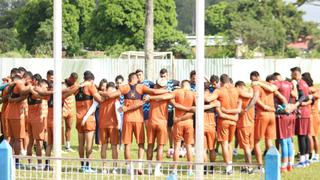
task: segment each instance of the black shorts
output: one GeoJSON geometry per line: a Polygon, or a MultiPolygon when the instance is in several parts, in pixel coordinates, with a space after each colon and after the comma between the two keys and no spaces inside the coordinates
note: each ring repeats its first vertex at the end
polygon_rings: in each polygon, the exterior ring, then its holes
{"type": "Polygon", "coordinates": [[[168,111],[168,119],[167,126],[169,127],[173,127],[174,121],[174,116],[173,118],[174,112],[172,111],[168,111]]]}

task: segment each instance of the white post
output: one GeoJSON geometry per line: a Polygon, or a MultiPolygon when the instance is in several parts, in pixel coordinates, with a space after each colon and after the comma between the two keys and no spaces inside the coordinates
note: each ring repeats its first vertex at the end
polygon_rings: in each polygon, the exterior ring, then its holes
{"type": "MultiPolygon", "coordinates": [[[[204,19],[205,7],[205,0],[196,0],[196,80],[196,85],[197,97],[196,101],[197,105],[196,110],[196,140],[195,138],[196,144],[196,163],[204,163],[204,126],[203,122],[204,114],[204,66],[205,61],[204,57],[205,47],[204,48],[205,43],[204,39],[205,31],[204,19]]],[[[196,165],[196,175],[197,179],[203,179],[203,165],[196,165]]]]}
{"type": "MultiPolygon", "coordinates": [[[[54,21],[53,42],[53,46],[54,68],[54,127],[54,134],[53,132],[54,140],[54,156],[60,158],[61,156],[61,125],[62,103],[62,86],[61,82],[62,78],[61,76],[62,62],[62,0],[54,0],[54,13],[53,11],[54,17],[54,21]]],[[[54,163],[54,179],[59,180],[61,179],[61,160],[56,160],[54,163]]]]}

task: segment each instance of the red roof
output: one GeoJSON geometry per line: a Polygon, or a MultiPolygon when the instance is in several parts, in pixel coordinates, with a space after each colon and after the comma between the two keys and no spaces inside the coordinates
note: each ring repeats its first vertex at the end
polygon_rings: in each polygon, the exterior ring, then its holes
{"type": "Polygon", "coordinates": [[[296,42],[290,43],[286,46],[289,48],[299,49],[308,50],[308,42],[306,41],[299,41],[301,42],[296,42]]]}

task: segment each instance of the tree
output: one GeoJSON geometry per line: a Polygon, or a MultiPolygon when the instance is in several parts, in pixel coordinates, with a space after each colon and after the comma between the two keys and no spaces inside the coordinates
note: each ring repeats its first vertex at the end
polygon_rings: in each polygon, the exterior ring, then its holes
{"type": "Polygon", "coordinates": [[[153,34],[154,32],[154,17],[153,4],[153,0],[146,0],[146,7],[145,33],[145,60],[146,78],[149,79],[153,79],[152,74],[153,76],[154,66],[154,58],[153,60],[154,52],[153,34]]]}
{"type": "MultiPolygon", "coordinates": [[[[18,36],[21,42],[26,45],[26,49],[33,54],[39,53],[42,54],[52,55],[53,28],[52,20],[53,16],[53,4],[51,0],[30,0],[26,5],[21,12],[18,20],[16,26],[19,36],[18,36]]],[[[69,56],[76,54],[80,49],[81,46],[78,33],[79,33],[79,12],[75,6],[67,0],[65,0],[63,4],[63,47],[66,51],[69,56]]]]}
{"type": "Polygon", "coordinates": [[[227,2],[220,2],[209,7],[206,12],[206,17],[207,33],[212,35],[221,34],[232,43],[234,40],[239,38],[243,40],[243,43],[249,47],[249,49],[253,50],[258,48],[263,51],[268,55],[276,55],[283,54],[286,48],[286,43],[296,41],[300,37],[312,34],[311,28],[306,28],[309,23],[304,22],[302,17],[304,12],[298,10],[294,4],[276,0],[263,1],[247,0],[237,0],[239,1],[227,2]]]}
{"type": "Polygon", "coordinates": [[[0,53],[8,52],[9,51],[16,50],[22,47],[18,39],[17,38],[17,32],[16,32],[12,29],[8,29],[2,28],[4,29],[0,29],[0,53]]]}
{"type": "MultiPolygon", "coordinates": [[[[130,1],[116,0],[102,0],[98,2],[97,8],[93,13],[94,18],[91,19],[90,25],[88,30],[85,34],[85,45],[91,49],[99,50],[112,49],[112,46],[121,47],[124,49],[133,48],[130,50],[140,50],[144,48],[145,28],[145,8],[146,4],[145,0],[134,0],[130,1]]],[[[181,38],[180,32],[176,30],[177,24],[175,9],[175,4],[173,0],[154,0],[154,50],[169,50],[165,47],[173,48],[178,45],[188,48],[185,37],[181,38]],[[171,37],[175,34],[179,34],[179,37],[171,37]],[[175,42],[171,42],[173,38],[175,42]]]]}

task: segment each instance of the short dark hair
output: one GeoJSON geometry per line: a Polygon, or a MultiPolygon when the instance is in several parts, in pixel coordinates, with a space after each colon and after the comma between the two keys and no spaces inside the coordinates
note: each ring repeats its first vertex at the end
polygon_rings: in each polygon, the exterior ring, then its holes
{"type": "Polygon", "coordinates": [[[137,74],[141,72],[143,73],[144,72],[140,69],[138,69],[134,72],[137,74]]]}
{"type": "Polygon", "coordinates": [[[231,82],[230,81],[230,79],[228,75],[226,74],[222,74],[220,77],[220,82],[223,84],[231,82]]]}
{"type": "Polygon", "coordinates": [[[229,81],[232,85],[233,84],[233,80],[230,76],[229,81]]]}
{"type": "Polygon", "coordinates": [[[160,74],[164,74],[169,72],[168,71],[166,68],[162,68],[160,71],[160,74]]]}
{"type": "Polygon", "coordinates": [[[274,76],[277,76],[282,75],[280,73],[276,72],[273,73],[274,76]]]}
{"type": "Polygon", "coordinates": [[[275,77],[272,73],[270,76],[269,74],[266,78],[267,83],[268,82],[276,80],[275,79],[275,77]]]}
{"type": "Polygon", "coordinates": [[[196,75],[196,71],[194,70],[193,69],[190,73],[190,78],[194,75],[196,75]]]}
{"type": "Polygon", "coordinates": [[[131,82],[133,77],[133,76],[137,76],[138,75],[134,72],[131,72],[128,76],[128,82],[131,82]]]}
{"type": "Polygon", "coordinates": [[[259,72],[255,71],[253,71],[250,73],[250,77],[259,77],[260,76],[259,72]]]}
{"type": "Polygon", "coordinates": [[[114,82],[110,82],[107,84],[107,88],[113,87],[111,88],[116,88],[115,83],[114,82]]]}
{"type": "Polygon", "coordinates": [[[35,80],[39,82],[42,80],[42,76],[39,74],[35,74],[32,76],[32,80],[35,80]]]}
{"type": "Polygon", "coordinates": [[[39,82],[40,85],[43,84],[49,85],[47,80],[43,79],[42,78],[39,82]]]}
{"type": "Polygon", "coordinates": [[[245,83],[242,81],[238,81],[235,83],[235,87],[245,86],[245,83]]]}
{"type": "Polygon", "coordinates": [[[94,75],[90,70],[89,72],[88,70],[84,72],[84,79],[85,81],[90,80],[94,80],[95,79],[94,75]]]}
{"type": "Polygon", "coordinates": [[[182,80],[180,84],[181,88],[182,87],[184,83],[189,83],[190,85],[190,81],[188,80],[182,80]]]}
{"type": "Polygon", "coordinates": [[[21,71],[19,72],[26,72],[27,70],[23,67],[21,67],[17,68],[21,71]]]}
{"type": "Polygon", "coordinates": [[[210,80],[211,84],[212,83],[214,82],[219,83],[219,77],[215,75],[211,75],[210,80]]]}
{"type": "Polygon", "coordinates": [[[116,75],[115,82],[117,82],[120,78],[123,82],[124,81],[124,77],[122,75],[118,75],[117,77],[116,75]]]}
{"type": "Polygon", "coordinates": [[[26,71],[24,75],[24,77],[31,77],[31,79],[33,75],[31,71],[26,71]]]}
{"type": "Polygon", "coordinates": [[[301,73],[301,68],[299,67],[294,67],[289,70],[292,72],[293,72],[297,71],[301,73]]]}
{"type": "Polygon", "coordinates": [[[52,70],[48,70],[47,72],[47,76],[53,76],[54,75],[54,71],[52,70]]]}
{"type": "Polygon", "coordinates": [[[309,87],[312,87],[313,85],[313,80],[310,73],[308,72],[306,72],[302,74],[302,79],[307,83],[309,87]]]}
{"type": "Polygon", "coordinates": [[[72,72],[70,75],[70,77],[75,78],[73,79],[78,79],[78,74],[76,72],[72,72]]]}
{"type": "Polygon", "coordinates": [[[10,72],[10,75],[15,74],[21,73],[19,72],[21,71],[17,68],[12,68],[10,72]]]}
{"type": "Polygon", "coordinates": [[[108,79],[102,79],[99,84],[99,85],[98,89],[101,90],[101,88],[104,83],[108,83],[107,80],[108,79]]]}

